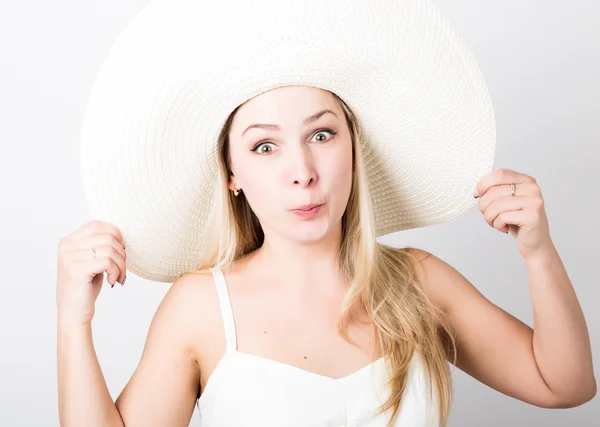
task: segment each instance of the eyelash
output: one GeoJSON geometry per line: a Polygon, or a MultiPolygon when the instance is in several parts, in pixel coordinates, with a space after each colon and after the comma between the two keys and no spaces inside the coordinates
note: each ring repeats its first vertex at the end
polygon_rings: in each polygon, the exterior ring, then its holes
{"type": "MultiPolygon", "coordinates": [[[[338,133],[328,128],[322,128],[317,130],[313,133],[313,136],[319,133],[324,132],[330,133],[332,137],[336,135],[338,133]]],[[[256,152],[260,146],[261,146],[268,143],[273,143],[269,141],[262,141],[258,143],[251,149],[252,152],[256,152]]]]}

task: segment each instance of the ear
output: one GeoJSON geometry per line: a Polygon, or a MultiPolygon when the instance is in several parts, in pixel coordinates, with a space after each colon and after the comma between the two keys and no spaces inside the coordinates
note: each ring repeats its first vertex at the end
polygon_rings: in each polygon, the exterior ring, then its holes
{"type": "Polygon", "coordinates": [[[229,190],[234,191],[236,188],[235,184],[236,186],[235,178],[233,174],[231,174],[229,178],[228,186],[229,190]]]}

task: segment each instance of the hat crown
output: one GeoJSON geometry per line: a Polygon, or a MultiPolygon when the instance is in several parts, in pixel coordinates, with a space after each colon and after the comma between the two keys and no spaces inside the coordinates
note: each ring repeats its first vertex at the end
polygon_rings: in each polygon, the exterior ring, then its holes
{"type": "Polygon", "coordinates": [[[151,280],[171,281],[197,266],[213,201],[218,174],[217,139],[228,116],[238,105],[267,90],[286,85],[309,85],[336,93],[360,119],[368,185],[371,191],[377,235],[450,221],[469,211],[476,202],[471,196],[478,180],[491,170],[495,146],[495,122],[491,98],[481,72],[466,43],[435,6],[427,0],[362,0],[242,1],[154,0],[140,11],[110,49],[91,88],[81,130],[81,170],[85,193],[93,217],[119,226],[128,246],[128,270],[151,280]]]}

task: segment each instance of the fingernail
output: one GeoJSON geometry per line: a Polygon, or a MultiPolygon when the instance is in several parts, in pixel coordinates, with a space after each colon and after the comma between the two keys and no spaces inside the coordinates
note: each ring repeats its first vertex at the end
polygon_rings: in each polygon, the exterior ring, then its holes
{"type": "Polygon", "coordinates": [[[474,198],[478,198],[479,196],[478,192],[476,191],[475,190],[474,197],[474,198]]]}
{"type": "Polygon", "coordinates": [[[114,284],[111,284],[111,288],[115,287],[114,286],[114,284]]]}
{"type": "Polygon", "coordinates": [[[122,281],[121,285],[124,286],[126,279],[126,274],[123,279],[123,283],[122,281]]]}

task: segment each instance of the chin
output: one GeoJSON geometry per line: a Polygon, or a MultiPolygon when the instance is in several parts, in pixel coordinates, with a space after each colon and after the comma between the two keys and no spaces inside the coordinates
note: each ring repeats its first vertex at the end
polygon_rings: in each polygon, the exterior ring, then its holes
{"type": "Polygon", "coordinates": [[[315,243],[324,240],[332,231],[332,225],[330,221],[326,219],[322,219],[319,221],[298,221],[291,225],[286,234],[293,240],[303,243],[315,243]]]}

